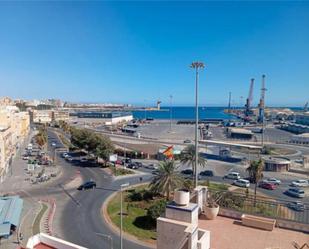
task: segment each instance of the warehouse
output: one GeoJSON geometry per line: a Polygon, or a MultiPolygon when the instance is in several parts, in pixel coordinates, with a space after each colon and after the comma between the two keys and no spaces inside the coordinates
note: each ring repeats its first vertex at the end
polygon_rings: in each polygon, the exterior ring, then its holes
{"type": "Polygon", "coordinates": [[[16,230],[19,225],[22,210],[23,206],[23,200],[17,196],[12,196],[8,197],[0,197],[0,238],[7,238],[16,230]]]}
{"type": "Polygon", "coordinates": [[[76,116],[77,118],[76,122],[80,122],[96,124],[113,125],[123,122],[127,122],[132,121],[133,117],[132,113],[128,112],[76,112],[78,113],[70,114],[72,116],[76,116]]]}
{"type": "Polygon", "coordinates": [[[252,131],[244,129],[238,128],[228,128],[227,133],[230,138],[239,139],[252,139],[253,135],[252,131]]]}

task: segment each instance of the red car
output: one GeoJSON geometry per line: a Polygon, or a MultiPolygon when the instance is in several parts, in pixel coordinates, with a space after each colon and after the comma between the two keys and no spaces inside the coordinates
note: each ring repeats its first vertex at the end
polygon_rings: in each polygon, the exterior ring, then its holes
{"type": "Polygon", "coordinates": [[[259,187],[270,190],[272,190],[276,189],[276,186],[274,184],[266,182],[260,182],[259,185],[259,187]]]}

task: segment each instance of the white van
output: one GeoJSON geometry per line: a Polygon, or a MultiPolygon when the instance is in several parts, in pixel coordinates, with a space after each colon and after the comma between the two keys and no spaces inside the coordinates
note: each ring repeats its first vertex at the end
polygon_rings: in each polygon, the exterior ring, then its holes
{"type": "Polygon", "coordinates": [[[236,172],[230,172],[224,176],[224,178],[237,180],[240,179],[240,173],[236,172]]]}

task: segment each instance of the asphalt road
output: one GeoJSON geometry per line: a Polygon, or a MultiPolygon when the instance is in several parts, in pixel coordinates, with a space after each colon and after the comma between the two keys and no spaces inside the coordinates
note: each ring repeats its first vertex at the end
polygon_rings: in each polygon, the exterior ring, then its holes
{"type": "MultiPolygon", "coordinates": [[[[55,181],[20,192],[20,196],[35,198],[35,197],[54,196],[63,194],[64,190],[60,187],[79,170],[83,180],[95,180],[97,184],[97,188],[93,190],[81,191],[73,190],[70,201],[66,202],[61,214],[60,220],[62,233],[64,239],[91,249],[109,248],[110,243],[106,237],[97,235],[99,233],[112,236],[114,248],[119,248],[119,233],[114,233],[102,218],[100,213],[102,204],[108,196],[119,189],[121,183],[129,182],[131,185],[139,182],[139,176],[134,176],[120,180],[114,180],[106,174],[99,168],[92,168],[75,166],[67,162],[56,153],[57,160],[62,167],[62,175],[55,181]]],[[[242,176],[246,176],[245,167],[239,164],[223,163],[222,161],[208,160],[207,167],[215,172],[215,176],[210,178],[210,180],[221,182],[226,182],[231,183],[232,181],[222,179],[222,176],[229,171],[238,171],[242,176]]],[[[278,175],[272,172],[266,172],[264,177],[275,177],[281,180],[282,182],[278,189],[271,191],[263,189],[258,190],[274,198],[289,201],[295,201],[296,199],[282,194],[287,188],[293,178],[288,175],[278,175]]],[[[49,146],[54,141],[60,150],[63,146],[56,134],[49,129],[49,145],[48,149],[53,153],[53,147],[49,146]]],[[[137,249],[148,248],[144,246],[124,239],[124,248],[129,249],[137,249]]],[[[144,181],[148,180],[152,177],[150,173],[147,177],[143,176],[144,181]]],[[[307,197],[301,201],[309,202],[309,198],[307,197]]],[[[149,170],[143,169],[144,172],[151,172],[149,170]]]]}
{"type": "MultiPolygon", "coordinates": [[[[120,242],[119,234],[113,232],[102,218],[101,213],[101,208],[106,198],[120,188],[121,183],[129,182],[131,185],[140,182],[139,176],[135,176],[120,180],[115,181],[100,168],[92,168],[76,166],[73,164],[66,161],[58,154],[57,160],[63,167],[64,171],[68,171],[74,174],[78,169],[84,181],[93,180],[97,182],[97,188],[92,190],[80,191],[76,191],[71,195],[72,199],[65,206],[61,214],[61,228],[65,239],[74,243],[93,249],[110,248],[110,241],[104,236],[97,235],[98,233],[112,236],[113,244],[113,248],[119,248],[120,242]]],[[[131,249],[143,249],[147,247],[123,239],[124,248],[131,249]]],[[[61,146],[61,142],[53,132],[49,131],[49,135],[56,144],[57,148],[61,146]]],[[[146,181],[148,177],[143,176],[144,181],[146,181]]],[[[57,188],[57,191],[62,191],[61,188],[57,188]]],[[[148,178],[152,176],[149,174],[148,178]]]]}
{"type": "MultiPolygon", "coordinates": [[[[102,218],[100,211],[103,203],[109,195],[117,191],[122,183],[129,182],[131,185],[140,182],[139,176],[134,176],[124,179],[115,181],[100,168],[92,168],[75,166],[61,158],[61,154],[58,150],[64,149],[64,147],[56,134],[52,130],[48,130],[48,135],[49,139],[48,148],[49,154],[53,157],[55,147],[57,149],[55,155],[57,164],[61,165],[62,171],[61,176],[51,182],[44,183],[43,185],[34,185],[29,188],[14,192],[24,198],[28,198],[35,200],[42,198],[56,198],[58,206],[65,206],[61,208],[60,219],[61,237],[69,241],[86,247],[92,249],[110,248],[110,242],[106,237],[97,235],[98,233],[111,235],[113,240],[113,248],[119,248],[120,242],[119,234],[113,232],[102,218]],[[63,185],[75,176],[78,169],[84,181],[92,179],[97,182],[97,188],[92,190],[80,191],[73,189],[64,189],[63,185]],[[61,197],[67,192],[70,196],[69,200],[61,197]],[[56,143],[56,146],[51,146],[51,143],[56,143]]],[[[124,248],[129,249],[144,249],[148,247],[128,241],[124,238],[124,248]]],[[[143,176],[144,181],[147,181],[151,175],[143,176]]]]}

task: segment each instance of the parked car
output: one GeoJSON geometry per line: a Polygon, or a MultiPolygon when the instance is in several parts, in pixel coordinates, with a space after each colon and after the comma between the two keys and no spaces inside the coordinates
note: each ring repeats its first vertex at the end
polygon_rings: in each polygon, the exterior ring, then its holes
{"type": "Polygon", "coordinates": [[[210,177],[214,176],[213,171],[211,170],[205,170],[199,173],[200,176],[206,176],[210,177]]]}
{"type": "Polygon", "coordinates": [[[296,180],[291,183],[291,186],[296,187],[307,187],[309,186],[309,182],[307,180],[299,179],[300,180],[296,180]]]}
{"type": "Polygon", "coordinates": [[[193,142],[189,139],[186,139],[186,141],[185,139],[183,143],[188,144],[193,142]]]}
{"type": "Polygon", "coordinates": [[[233,185],[241,187],[249,188],[250,186],[250,182],[248,180],[242,179],[238,179],[237,181],[236,179],[233,183],[233,185]]]}
{"type": "Polygon", "coordinates": [[[80,158],[80,162],[83,163],[87,162],[88,160],[85,158],[80,158]]]}
{"type": "Polygon", "coordinates": [[[292,197],[303,198],[305,197],[305,193],[304,190],[297,188],[289,188],[289,189],[285,191],[285,194],[292,196],[292,197]]]}
{"type": "Polygon", "coordinates": [[[115,163],[118,165],[122,165],[123,163],[123,161],[119,159],[118,160],[117,159],[115,163]]]}
{"type": "Polygon", "coordinates": [[[292,202],[288,203],[287,207],[296,211],[303,211],[305,210],[305,206],[302,202],[298,201],[294,202],[292,202]]]}
{"type": "Polygon", "coordinates": [[[132,163],[132,162],[131,158],[124,158],[123,160],[122,158],[122,162],[123,166],[124,164],[128,164],[132,163]]]}
{"type": "Polygon", "coordinates": [[[96,188],[96,182],[92,181],[87,181],[89,182],[86,182],[78,187],[77,190],[91,189],[96,188]]]}
{"type": "Polygon", "coordinates": [[[72,156],[68,156],[66,159],[71,162],[74,160],[72,156]]]}
{"type": "Polygon", "coordinates": [[[143,164],[140,162],[135,162],[135,164],[139,167],[143,167],[143,164]]]}
{"type": "Polygon", "coordinates": [[[127,167],[131,169],[137,169],[140,167],[135,163],[130,163],[127,167]]]}
{"type": "Polygon", "coordinates": [[[276,185],[280,185],[281,184],[281,180],[274,178],[269,178],[262,181],[265,182],[270,183],[276,185]]]}
{"type": "Polygon", "coordinates": [[[268,189],[268,190],[272,190],[276,189],[276,185],[275,184],[263,181],[261,182],[257,185],[261,188],[268,189]]]}
{"type": "Polygon", "coordinates": [[[237,180],[240,179],[240,173],[236,172],[230,172],[224,176],[224,178],[237,180]]]}
{"type": "Polygon", "coordinates": [[[25,160],[29,160],[29,156],[25,155],[24,155],[22,159],[25,160]]]}
{"type": "Polygon", "coordinates": [[[57,145],[55,144],[57,143],[53,142],[50,144],[54,147],[57,145]]]}
{"type": "Polygon", "coordinates": [[[149,164],[144,166],[145,168],[154,170],[158,169],[158,166],[154,164],[149,164]]]}
{"type": "Polygon", "coordinates": [[[69,155],[67,154],[69,153],[66,152],[62,153],[62,157],[65,158],[65,157],[69,155]]]}
{"type": "Polygon", "coordinates": [[[188,175],[193,175],[193,173],[192,169],[184,169],[186,170],[182,170],[181,173],[181,174],[188,175]]]}

